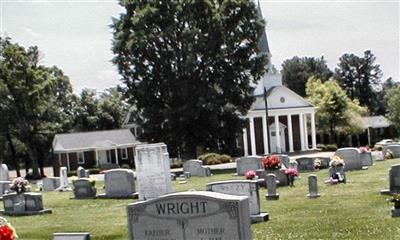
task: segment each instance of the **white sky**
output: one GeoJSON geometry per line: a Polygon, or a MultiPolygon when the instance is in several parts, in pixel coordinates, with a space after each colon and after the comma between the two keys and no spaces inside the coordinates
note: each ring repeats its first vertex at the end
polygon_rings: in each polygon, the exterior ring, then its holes
{"type": "MultiPolygon", "coordinates": [[[[283,61],[294,56],[324,56],[332,70],[337,65],[339,57],[344,53],[354,53],[361,56],[364,50],[370,49],[375,54],[384,74],[384,80],[391,75],[395,80],[400,81],[400,29],[400,0],[368,1],[350,0],[346,1],[310,0],[297,1],[277,0],[260,0],[264,17],[267,21],[267,34],[272,55],[272,62],[279,70],[283,61]]],[[[41,51],[43,56],[42,63],[46,65],[57,65],[70,77],[75,93],[85,87],[101,90],[120,84],[120,78],[110,61],[113,56],[111,50],[111,41],[112,35],[109,27],[112,16],[116,17],[124,10],[113,0],[0,0],[0,33],[5,34],[24,46],[37,45],[41,51]]]]}

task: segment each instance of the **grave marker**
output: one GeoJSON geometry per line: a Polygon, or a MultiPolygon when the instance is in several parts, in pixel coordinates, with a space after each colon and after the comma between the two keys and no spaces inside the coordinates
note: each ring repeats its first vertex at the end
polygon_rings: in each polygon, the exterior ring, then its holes
{"type": "Polygon", "coordinates": [[[343,159],[345,163],[345,171],[352,170],[360,170],[363,168],[362,163],[360,157],[360,152],[358,148],[341,148],[337,150],[335,154],[336,155],[343,159]]]}
{"type": "Polygon", "coordinates": [[[266,178],[267,192],[266,196],[265,196],[267,200],[278,200],[279,198],[279,192],[278,194],[276,190],[277,186],[276,181],[276,176],[273,174],[267,174],[266,178]]]}
{"type": "Polygon", "coordinates": [[[211,176],[211,169],[202,165],[202,162],[203,161],[195,159],[197,160],[189,160],[183,163],[183,171],[186,172],[190,172],[190,175],[193,176],[197,176],[204,177],[211,176]]]}
{"type": "Polygon", "coordinates": [[[382,194],[391,194],[400,193],[400,164],[395,164],[397,165],[392,165],[390,169],[389,167],[389,189],[382,190],[381,193],[382,194]]]}
{"type": "Polygon", "coordinates": [[[263,168],[262,163],[262,157],[255,156],[252,156],[248,157],[243,157],[236,160],[236,163],[237,175],[242,176],[244,176],[246,172],[250,171],[251,170],[255,171],[259,169],[263,168]]]}
{"type": "Polygon", "coordinates": [[[73,189],[74,195],[76,199],[85,199],[96,198],[96,194],[97,190],[96,190],[95,186],[92,185],[95,184],[91,182],[90,179],[86,178],[81,178],[74,181],[73,182],[73,189]]]}
{"type": "Polygon", "coordinates": [[[318,192],[318,188],[317,177],[316,175],[310,175],[308,178],[309,190],[309,194],[307,194],[307,197],[310,198],[317,198],[321,196],[318,192]]]}
{"type": "Polygon", "coordinates": [[[296,159],[296,161],[298,164],[298,171],[313,171],[315,170],[314,163],[314,158],[304,157],[296,159]]]}
{"type": "Polygon", "coordinates": [[[10,190],[10,185],[11,183],[8,168],[6,164],[1,164],[0,171],[0,198],[2,197],[5,192],[10,190]]]}
{"type": "Polygon", "coordinates": [[[132,170],[128,169],[113,169],[105,172],[104,178],[105,182],[105,193],[98,196],[100,198],[138,198],[138,194],[135,189],[135,185],[134,174],[132,170]]]}
{"type": "Polygon", "coordinates": [[[248,240],[252,238],[249,214],[249,207],[248,198],[244,196],[238,196],[209,192],[182,192],[163,196],[151,200],[139,202],[128,205],[127,210],[129,230],[131,240],[141,239],[182,239],[186,240],[197,239],[218,239],[241,240],[248,240]]]}
{"type": "Polygon", "coordinates": [[[159,196],[173,192],[170,171],[170,164],[169,155],[167,150],[167,146],[163,143],[158,143],[154,144],[145,144],[137,145],[135,149],[135,160],[137,183],[139,195],[139,200],[144,200],[158,197],[159,196]]]}
{"type": "Polygon", "coordinates": [[[249,198],[250,210],[250,216],[252,223],[260,222],[264,221],[268,221],[269,217],[268,213],[261,213],[260,209],[260,205],[259,188],[258,181],[250,180],[229,180],[227,181],[213,182],[206,185],[207,191],[217,192],[226,194],[242,196],[246,196],[249,198]]]}

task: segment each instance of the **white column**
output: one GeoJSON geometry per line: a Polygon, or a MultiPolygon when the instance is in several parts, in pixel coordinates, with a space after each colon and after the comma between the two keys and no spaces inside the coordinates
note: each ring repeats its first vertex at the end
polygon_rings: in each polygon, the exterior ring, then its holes
{"type": "Polygon", "coordinates": [[[99,166],[98,153],[97,148],[95,151],[95,154],[97,166],[99,166]]]}
{"type": "Polygon", "coordinates": [[[67,151],[67,161],[68,173],[70,170],[70,165],[69,154],[67,151]]]}
{"type": "Polygon", "coordinates": [[[120,165],[119,164],[118,153],[118,149],[116,148],[115,147],[115,152],[116,164],[120,165]]]}
{"type": "Polygon", "coordinates": [[[308,140],[308,133],[307,118],[307,114],[302,115],[304,116],[304,137],[305,149],[308,150],[308,145],[309,147],[308,140]]]}
{"type": "Polygon", "coordinates": [[[312,136],[311,134],[312,140],[312,148],[313,150],[317,149],[316,142],[316,136],[315,119],[315,112],[314,112],[312,113],[311,114],[311,132],[312,136]]]}
{"type": "Polygon", "coordinates": [[[251,149],[251,155],[256,155],[256,151],[255,134],[254,121],[254,117],[250,117],[249,119],[250,127],[250,133],[251,149]]]}
{"type": "Polygon", "coordinates": [[[243,128],[243,144],[244,152],[244,156],[248,156],[249,155],[248,150],[247,134],[247,129],[245,128],[243,128]]]}
{"type": "Polygon", "coordinates": [[[279,117],[280,116],[276,115],[274,117],[275,126],[276,138],[276,145],[277,151],[275,152],[280,153],[281,153],[281,146],[279,130],[280,129],[279,124],[279,117]]]}
{"type": "Polygon", "coordinates": [[[266,116],[265,116],[263,117],[262,118],[262,122],[263,134],[264,150],[264,154],[269,154],[268,145],[269,145],[267,133],[268,133],[266,120],[266,116]]]}
{"type": "Polygon", "coordinates": [[[305,150],[304,137],[304,123],[303,119],[304,121],[303,115],[301,112],[299,115],[299,119],[300,135],[301,151],[304,151],[305,150]]]}
{"type": "Polygon", "coordinates": [[[288,130],[289,146],[289,152],[294,152],[293,145],[293,137],[292,120],[291,115],[290,113],[287,117],[288,126],[288,130]]]}

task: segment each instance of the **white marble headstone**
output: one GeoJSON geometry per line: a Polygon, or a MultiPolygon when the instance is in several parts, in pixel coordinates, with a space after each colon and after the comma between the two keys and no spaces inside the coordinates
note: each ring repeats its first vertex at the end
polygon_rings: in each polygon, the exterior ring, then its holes
{"type": "Polygon", "coordinates": [[[155,198],[159,196],[173,192],[170,171],[170,162],[166,144],[162,143],[158,143],[154,144],[145,144],[137,145],[135,149],[135,162],[138,192],[139,192],[139,199],[143,200],[155,198]]]}
{"type": "Polygon", "coordinates": [[[61,167],[60,170],[60,189],[64,189],[68,188],[68,182],[67,167],[61,167]]]}

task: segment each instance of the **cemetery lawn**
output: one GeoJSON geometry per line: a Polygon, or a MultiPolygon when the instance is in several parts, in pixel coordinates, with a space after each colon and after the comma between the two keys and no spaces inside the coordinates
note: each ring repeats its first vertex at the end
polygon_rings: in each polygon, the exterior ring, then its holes
{"type": "MultiPolygon", "coordinates": [[[[295,182],[295,187],[285,187],[277,188],[281,198],[277,201],[266,201],[264,197],[266,193],[265,189],[260,190],[261,210],[270,214],[270,221],[252,225],[253,239],[396,239],[400,234],[400,218],[392,218],[390,214],[390,208],[394,205],[386,200],[389,196],[380,195],[380,190],[388,187],[388,169],[391,165],[399,163],[400,158],[381,162],[377,162],[366,171],[359,171],[347,172],[348,184],[332,185],[334,186],[322,184],[327,178],[328,174],[326,169],[314,173],[318,176],[319,191],[322,196],[317,199],[308,199],[306,195],[308,191],[307,173],[301,173],[301,179],[295,182]]],[[[73,192],[43,192],[43,198],[44,206],[53,210],[52,214],[22,217],[6,217],[14,227],[22,240],[39,239],[51,239],[52,233],[57,232],[91,232],[93,239],[113,240],[118,239],[128,239],[128,232],[126,212],[126,206],[135,200],[112,200],[108,199],[82,200],[73,200],[73,192]]],[[[205,186],[209,182],[233,179],[244,179],[244,177],[233,176],[230,172],[202,178],[193,176],[186,184],[179,184],[177,180],[173,182],[174,191],[199,190],[205,190],[205,186]]],[[[97,182],[98,194],[105,192],[101,188],[104,182],[97,182]]]]}

